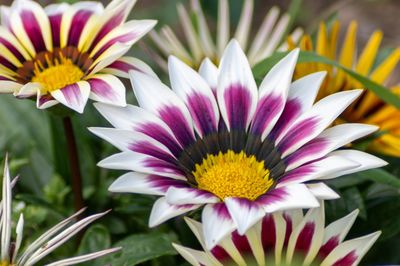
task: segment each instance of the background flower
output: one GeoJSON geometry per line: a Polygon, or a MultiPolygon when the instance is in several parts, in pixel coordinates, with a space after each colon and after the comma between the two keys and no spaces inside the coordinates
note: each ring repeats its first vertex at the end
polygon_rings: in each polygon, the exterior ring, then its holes
{"type": "Polygon", "coordinates": [[[324,204],[322,203],[318,208],[310,209],[304,216],[302,210],[295,210],[275,213],[266,216],[243,236],[235,231],[225,238],[215,247],[211,251],[206,250],[206,245],[202,236],[202,231],[206,229],[202,224],[186,217],[186,222],[202,246],[205,251],[200,251],[174,244],[178,252],[192,265],[319,265],[323,266],[334,265],[345,265],[350,266],[359,264],[362,258],[372,246],[379,236],[380,232],[344,241],[357,216],[358,209],[325,227],[325,221],[324,204]]]}
{"type": "Polygon", "coordinates": [[[29,0],[15,0],[10,7],[1,6],[2,25],[0,32],[1,37],[0,42],[0,93],[11,93],[20,98],[37,98],[37,108],[47,108],[60,103],[82,114],[88,99],[123,106],[125,105],[125,89],[121,81],[113,75],[127,76],[127,69],[140,69],[141,62],[132,58],[120,58],[128,51],[132,45],[152,28],[156,22],[152,20],[134,20],[124,23],[136,0],[114,0],[105,9],[100,2],[83,2],[70,5],[66,3],[53,4],[43,8],[36,2],[29,0]]]}
{"type": "Polygon", "coordinates": [[[153,75],[136,72],[132,73],[132,84],[140,107],[130,106],[122,108],[96,104],[97,109],[116,128],[89,128],[92,132],[113,144],[122,151],[100,162],[99,166],[107,168],[133,171],[118,178],[110,187],[111,192],[129,192],[165,196],[155,201],[149,221],[150,226],[155,226],[173,217],[206,205],[202,213],[206,245],[210,249],[221,239],[235,229],[242,235],[267,213],[286,209],[314,207],[318,206],[317,198],[337,198],[336,194],[322,183],[304,184],[308,181],[318,181],[385,165],[384,161],[371,155],[353,150],[334,151],[339,147],[375,131],[377,127],[360,124],[344,124],[324,130],[361,92],[356,90],[331,95],[312,105],[325,73],[315,73],[291,84],[291,80],[298,54],[296,49],[274,66],[261,83],[258,90],[246,58],[237,41],[233,39],[226,48],[218,70],[207,58],[202,65],[199,74],[175,57],[169,58],[169,69],[172,91],[153,75]],[[310,89],[306,95],[304,88],[310,89]]]}

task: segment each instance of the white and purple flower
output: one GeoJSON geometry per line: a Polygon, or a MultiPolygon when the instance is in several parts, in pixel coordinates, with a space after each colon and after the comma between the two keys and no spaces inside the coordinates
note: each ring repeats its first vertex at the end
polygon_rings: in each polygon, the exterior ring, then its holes
{"type": "Polygon", "coordinates": [[[133,20],[126,22],[125,21],[136,0],[113,0],[105,9],[100,2],[81,2],[70,5],[66,3],[54,4],[42,8],[39,4],[31,0],[15,0],[10,7],[2,6],[1,11],[0,42],[0,93],[12,93],[19,98],[36,98],[38,108],[47,108],[60,103],[78,112],[82,113],[88,99],[121,106],[126,106],[125,89],[121,81],[113,75],[128,77],[128,71],[132,69],[141,70],[144,64],[137,59],[123,56],[133,44],[154,27],[156,20],[133,20]]]}
{"type": "MultiPolygon", "coordinates": [[[[12,190],[18,179],[16,176],[11,182],[7,158],[6,158],[2,183],[2,199],[0,202],[0,218],[1,238],[0,247],[1,251],[0,266],[27,266],[36,265],[41,260],[89,225],[109,212],[95,214],[78,221],[74,221],[84,211],[83,209],[57,224],[48,230],[27,246],[21,251],[23,237],[24,221],[24,217],[21,212],[16,227],[16,238],[13,242],[12,235],[12,190]]],[[[90,261],[105,255],[119,251],[121,248],[117,247],[95,252],[61,260],[47,264],[47,266],[60,266],[75,265],[79,263],[90,261]]]]}
{"type": "Polygon", "coordinates": [[[313,73],[291,84],[293,72],[298,56],[298,50],[294,50],[271,69],[258,88],[245,55],[237,42],[233,39],[224,51],[219,69],[206,59],[201,66],[199,74],[172,55],[169,60],[169,71],[172,91],[155,76],[135,71],[131,73],[132,84],[140,107],[135,106],[119,107],[96,103],[97,110],[116,128],[90,128],[93,133],[111,143],[122,151],[105,159],[98,164],[102,167],[132,171],[117,179],[110,187],[110,191],[148,194],[163,196],[155,202],[149,221],[150,226],[155,226],[169,219],[204,206],[202,215],[206,246],[211,248],[228,234],[236,230],[242,235],[268,213],[287,209],[319,207],[318,199],[331,199],[339,196],[324,184],[322,180],[385,165],[384,161],[366,153],[349,149],[334,151],[341,147],[378,129],[374,126],[359,124],[343,124],[326,129],[347,106],[360,95],[361,90],[346,91],[331,95],[313,104],[316,95],[325,75],[323,72],[313,73]]]}
{"type": "Polygon", "coordinates": [[[259,222],[248,230],[245,235],[240,235],[237,230],[227,236],[211,250],[207,250],[205,242],[202,236],[206,226],[186,217],[186,222],[203,247],[204,251],[196,250],[176,244],[173,244],[177,251],[192,265],[198,266],[203,265],[209,266],[236,265],[304,265],[339,266],[357,266],[362,258],[368,251],[380,235],[379,231],[357,238],[344,241],[358,214],[358,209],[325,227],[324,203],[320,207],[311,209],[304,215],[301,209],[276,213],[267,215],[259,222]]]}

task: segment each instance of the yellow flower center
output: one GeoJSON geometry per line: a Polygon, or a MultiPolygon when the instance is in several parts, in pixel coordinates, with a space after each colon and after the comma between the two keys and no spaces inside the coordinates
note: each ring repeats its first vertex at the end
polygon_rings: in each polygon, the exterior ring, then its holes
{"type": "Polygon", "coordinates": [[[193,173],[199,189],[205,190],[210,192],[217,196],[222,200],[228,197],[239,197],[254,200],[265,193],[273,184],[273,180],[270,177],[270,173],[268,169],[265,169],[264,162],[258,162],[255,156],[247,156],[244,152],[236,153],[230,150],[225,153],[220,152],[218,155],[209,155],[202,161],[201,165],[197,164],[193,173]]]}
{"type": "Polygon", "coordinates": [[[1,261],[0,264],[0,266],[13,266],[7,261],[1,261]]]}
{"type": "Polygon", "coordinates": [[[50,60],[46,57],[47,66],[45,68],[40,61],[35,61],[34,72],[34,76],[31,81],[40,83],[43,87],[43,92],[49,92],[60,89],[66,86],[77,82],[81,80],[85,73],[69,59],[62,57],[60,59],[50,60]]]}

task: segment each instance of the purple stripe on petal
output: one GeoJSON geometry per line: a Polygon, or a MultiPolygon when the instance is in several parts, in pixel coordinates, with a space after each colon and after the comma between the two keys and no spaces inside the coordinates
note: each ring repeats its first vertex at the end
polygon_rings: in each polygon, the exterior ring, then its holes
{"type": "Polygon", "coordinates": [[[83,30],[93,12],[88,10],[78,10],[73,17],[71,22],[71,26],[69,30],[68,41],[68,45],[71,46],[78,46],[79,41],[83,30]]]}
{"type": "Polygon", "coordinates": [[[231,235],[232,240],[235,246],[238,250],[242,256],[248,254],[248,253],[252,254],[252,250],[248,240],[246,236],[245,235],[241,236],[237,231],[234,231],[231,235]]]}
{"type": "Polygon", "coordinates": [[[339,237],[337,236],[333,236],[335,237],[331,237],[324,245],[322,245],[318,253],[319,258],[322,260],[330,254],[330,253],[335,247],[339,245],[339,237]]]}
{"type": "Polygon", "coordinates": [[[284,247],[287,247],[289,242],[289,240],[293,230],[293,222],[290,216],[285,213],[284,212],[283,217],[286,223],[285,238],[284,243],[284,247]]]}
{"type": "Polygon", "coordinates": [[[297,125],[293,127],[290,131],[284,138],[280,144],[279,142],[278,149],[281,153],[285,153],[287,150],[300,141],[301,141],[312,133],[315,127],[319,120],[318,118],[310,118],[301,122],[297,125]]]}
{"type": "Polygon", "coordinates": [[[272,252],[275,248],[276,240],[276,233],[275,220],[274,220],[272,215],[267,215],[263,218],[262,222],[261,237],[264,252],[268,253],[272,252]]]}
{"type": "Polygon", "coordinates": [[[165,173],[178,175],[181,176],[185,176],[185,173],[179,169],[179,168],[172,164],[168,162],[152,157],[148,157],[150,158],[146,158],[143,162],[144,166],[148,167],[161,173],[165,173]]]}
{"type": "Polygon", "coordinates": [[[224,91],[224,97],[228,119],[231,129],[246,129],[246,123],[249,117],[250,108],[251,104],[251,97],[250,93],[246,88],[239,84],[235,84],[237,85],[232,85],[224,91]]]}
{"type": "Polygon", "coordinates": [[[20,62],[24,62],[26,61],[24,57],[23,56],[14,45],[7,40],[1,37],[0,38],[0,43],[4,45],[20,62]]]}
{"type": "Polygon", "coordinates": [[[186,147],[193,143],[195,139],[193,132],[190,126],[179,108],[175,106],[165,106],[159,111],[159,115],[161,118],[170,128],[179,142],[185,147],[186,147]]]}
{"type": "Polygon", "coordinates": [[[173,137],[161,126],[155,123],[144,123],[142,124],[136,125],[134,129],[156,140],[161,143],[169,149],[173,155],[178,156],[179,156],[182,151],[181,147],[179,145],[173,137]]]}
{"type": "Polygon", "coordinates": [[[301,105],[298,100],[293,99],[286,102],[285,107],[279,119],[270,134],[269,137],[270,140],[275,140],[277,136],[289,126],[301,113],[301,105]]]}
{"type": "Polygon", "coordinates": [[[303,166],[290,171],[283,176],[279,181],[278,183],[284,182],[299,181],[305,177],[309,176],[311,174],[315,171],[315,167],[312,165],[305,165],[303,166]]]}
{"type": "Polygon", "coordinates": [[[75,84],[68,85],[61,89],[61,91],[63,94],[67,102],[72,104],[75,105],[80,105],[82,102],[83,101],[82,96],[79,85],[77,83],[73,83],[75,84]]]}
{"type": "Polygon", "coordinates": [[[55,99],[49,94],[45,95],[40,96],[38,105],[41,106],[50,101],[52,101],[55,99]]]}
{"type": "Polygon", "coordinates": [[[0,55],[0,64],[9,69],[15,71],[17,70],[17,67],[9,61],[4,57],[0,55]]]}
{"type": "Polygon", "coordinates": [[[115,93],[109,83],[101,79],[95,78],[91,78],[93,79],[89,79],[88,81],[91,87],[91,91],[95,94],[111,100],[117,100],[115,93]]]}
{"type": "Polygon", "coordinates": [[[129,42],[134,39],[137,35],[136,32],[132,32],[116,37],[110,40],[105,44],[97,51],[93,57],[93,59],[95,59],[99,57],[102,54],[109,48],[113,45],[117,43],[124,43],[129,42]]]}
{"type": "Polygon", "coordinates": [[[315,230],[315,223],[311,222],[308,222],[301,231],[299,235],[298,236],[297,241],[295,246],[295,250],[298,252],[304,252],[304,254],[307,254],[310,248],[312,240],[315,230]]]}
{"type": "Polygon", "coordinates": [[[6,76],[1,76],[0,74],[0,80],[5,81],[10,81],[11,79],[4,77],[6,76]]]}
{"type": "Polygon", "coordinates": [[[221,203],[217,203],[213,205],[214,212],[216,212],[219,218],[225,220],[231,220],[231,217],[228,210],[226,206],[222,201],[221,203]]]}
{"type": "Polygon", "coordinates": [[[232,260],[228,253],[227,253],[225,249],[220,246],[216,245],[211,251],[212,255],[219,261],[222,263],[232,260]]]}
{"type": "Polygon", "coordinates": [[[285,188],[277,188],[268,192],[264,195],[260,197],[257,201],[258,202],[264,205],[269,205],[283,200],[289,195],[285,188]]]}
{"type": "Polygon", "coordinates": [[[153,187],[157,188],[160,191],[164,193],[166,193],[169,188],[172,187],[183,187],[187,186],[187,183],[184,181],[167,178],[161,176],[153,175],[149,175],[147,179],[148,179],[149,184],[153,187]]]}
{"type": "Polygon", "coordinates": [[[29,10],[22,10],[20,15],[22,22],[23,26],[37,53],[43,51],[47,51],[46,46],[43,38],[42,31],[38,22],[34,14],[34,13],[29,10]]]}
{"type": "Polygon", "coordinates": [[[342,266],[353,265],[353,264],[358,258],[357,254],[356,254],[355,250],[353,250],[346,255],[335,262],[332,266],[342,266]]]}
{"type": "Polygon", "coordinates": [[[328,140],[321,138],[316,138],[308,143],[304,146],[286,158],[284,160],[286,164],[286,165],[290,165],[306,157],[308,157],[314,154],[318,154],[324,150],[328,146],[329,142],[328,140]]]}
{"type": "Polygon", "coordinates": [[[49,20],[51,28],[53,44],[54,47],[60,47],[60,32],[61,26],[62,14],[58,14],[50,16],[49,15],[49,20]]]}
{"type": "Polygon", "coordinates": [[[130,150],[148,155],[165,161],[174,164],[176,164],[176,159],[164,151],[153,144],[147,141],[141,141],[130,145],[129,148],[130,150]]]}
{"type": "Polygon", "coordinates": [[[126,10],[123,10],[117,13],[108,20],[102,27],[97,34],[92,43],[90,49],[89,47],[89,51],[93,50],[96,44],[102,40],[107,34],[108,33],[115,28],[120,25],[123,21],[124,15],[124,11],[126,10]]]}
{"type": "Polygon", "coordinates": [[[126,62],[117,60],[108,66],[108,68],[112,68],[117,69],[124,72],[128,73],[131,70],[139,71],[140,72],[144,73],[144,72],[131,64],[130,64],[126,62]]]}
{"type": "Polygon", "coordinates": [[[213,106],[210,99],[206,96],[199,93],[194,93],[188,97],[188,107],[194,121],[197,127],[201,132],[203,136],[211,133],[216,131],[216,127],[217,123],[215,117],[213,106]]]}
{"type": "Polygon", "coordinates": [[[253,121],[251,127],[251,132],[254,134],[262,135],[263,132],[273,119],[278,115],[280,111],[283,107],[284,103],[283,99],[280,96],[269,95],[259,100],[253,121]]]}

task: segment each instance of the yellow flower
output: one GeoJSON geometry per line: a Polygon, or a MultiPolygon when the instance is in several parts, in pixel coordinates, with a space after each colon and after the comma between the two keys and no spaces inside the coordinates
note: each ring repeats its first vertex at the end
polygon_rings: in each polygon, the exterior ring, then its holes
{"type": "MultiPolygon", "coordinates": [[[[340,23],[335,21],[329,31],[324,21],[320,24],[315,44],[308,35],[304,36],[299,44],[301,49],[307,51],[313,51],[320,55],[327,57],[356,72],[369,78],[379,84],[386,86],[390,85],[390,79],[400,59],[400,47],[394,50],[382,60],[378,60],[378,54],[383,35],[381,31],[377,30],[372,34],[364,48],[358,54],[357,43],[357,23],[354,21],[349,24],[340,52],[338,48],[338,41],[340,29],[340,23]]],[[[389,155],[400,157],[400,111],[393,106],[386,104],[371,91],[367,90],[342,114],[341,119],[348,122],[373,124],[380,127],[382,134],[370,144],[369,149],[389,155]]],[[[322,98],[336,92],[364,87],[359,82],[342,71],[331,66],[319,63],[305,63],[297,65],[295,73],[295,80],[310,73],[324,70],[328,72],[327,77],[319,93],[318,98],[322,98]]],[[[389,87],[393,92],[400,96],[400,85],[397,85],[389,87]]],[[[294,47],[293,42],[289,39],[290,46],[294,47]]]]}

